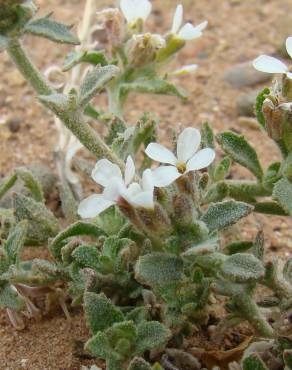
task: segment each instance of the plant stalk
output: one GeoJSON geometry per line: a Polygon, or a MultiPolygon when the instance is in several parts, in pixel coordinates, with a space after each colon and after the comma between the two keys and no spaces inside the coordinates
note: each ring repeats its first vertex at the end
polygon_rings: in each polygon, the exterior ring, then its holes
{"type": "MultiPolygon", "coordinates": [[[[123,170],[124,168],[124,164],[111,150],[85,120],[83,114],[72,115],[72,112],[53,112],[59,117],[62,122],[78,139],[85,147],[99,159],[104,157],[116,164],[123,170]]],[[[38,95],[50,95],[56,93],[46,82],[38,70],[27,55],[19,40],[15,38],[10,38],[7,51],[16,66],[23,76],[31,85],[38,95]]]]}

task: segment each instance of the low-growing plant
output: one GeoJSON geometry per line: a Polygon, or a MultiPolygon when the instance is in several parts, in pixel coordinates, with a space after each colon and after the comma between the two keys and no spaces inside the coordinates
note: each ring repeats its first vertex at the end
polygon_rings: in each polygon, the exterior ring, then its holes
{"type": "MultiPolygon", "coordinates": [[[[168,64],[188,41],[200,37],[207,23],[203,22],[197,28],[188,22],[182,27],[183,7],[178,5],[171,30],[163,36],[144,31],[145,22],[151,11],[151,3],[147,0],[121,0],[119,9],[113,8],[98,12],[99,27],[106,32],[108,42],[104,50],[95,49],[89,3],[81,32],[81,45],[66,57],[62,72],[72,71],[71,77],[59,86],[46,81],[27,55],[21,40],[25,33],[43,37],[55,42],[79,45],[79,40],[68,27],[47,17],[36,18],[36,5],[31,1],[0,1],[0,50],[7,52],[21,73],[35,91],[40,102],[54,114],[58,125],[63,124],[67,131],[60,130],[61,139],[67,138],[57,162],[60,176],[60,191],[65,227],[47,207],[41,184],[27,168],[18,168],[0,184],[0,198],[21,181],[28,192],[13,192],[13,209],[1,209],[1,233],[4,240],[0,250],[0,306],[6,309],[13,325],[18,328],[25,326],[20,314],[29,311],[33,317],[41,313],[31,298],[31,291],[41,295],[60,284],[71,299],[72,305],[83,305],[86,321],[92,335],[85,345],[85,349],[95,356],[105,360],[107,370],[147,370],[176,369],[171,357],[183,359],[191,366],[200,366],[199,361],[183,351],[184,339],[194,334],[198,327],[208,325],[215,300],[224,303],[225,317],[217,317],[218,323],[211,340],[220,341],[226,329],[247,321],[257,337],[266,341],[262,347],[252,343],[252,350],[247,350],[241,363],[233,365],[245,370],[270,368],[263,352],[271,345],[274,360],[291,369],[291,333],[282,334],[279,322],[283,319],[291,332],[292,286],[292,261],[288,259],[283,268],[266,256],[263,233],[259,232],[255,240],[236,240],[227,244],[224,237],[224,231],[253,212],[283,215],[292,215],[291,137],[290,71],[270,57],[261,57],[254,62],[255,67],[264,71],[284,73],[283,79],[271,89],[264,89],[257,99],[256,112],[259,123],[280,149],[283,160],[263,169],[255,149],[244,137],[230,131],[215,135],[209,124],[205,122],[200,129],[185,127],[174,140],[175,152],[158,143],[157,132],[158,118],[146,112],[136,125],[128,125],[124,117],[124,107],[131,93],[173,95],[185,100],[187,95],[170,80],[171,76],[192,72],[197,66],[187,66],[170,73],[168,64]],[[79,202],[82,192],[71,174],[71,159],[81,144],[98,160],[95,165],[83,158],[76,158],[80,175],[90,173],[100,190],[79,202]],[[47,246],[51,259],[21,261],[21,250],[26,245],[47,246]],[[229,173],[233,162],[245,167],[254,175],[254,180],[229,180],[229,173]],[[94,98],[104,90],[108,97],[108,108],[96,107],[94,98]],[[100,136],[90,123],[91,119],[108,129],[105,137],[100,136]],[[222,159],[216,158],[216,141],[225,153],[222,159]],[[258,291],[263,286],[270,294],[258,300],[258,291]]],[[[50,81],[53,72],[60,71],[54,67],[47,74],[50,81]]],[[[287,42],[287,51],[291,52],[291,38],[287,42]]],[[[59,300],[65,312],[64,298],[59,300]]]]}

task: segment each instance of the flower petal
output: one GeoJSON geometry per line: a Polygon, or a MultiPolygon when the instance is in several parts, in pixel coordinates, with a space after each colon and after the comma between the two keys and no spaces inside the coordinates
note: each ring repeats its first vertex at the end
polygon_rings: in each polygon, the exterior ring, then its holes
{"type": "Polygon", "coordinates": [[[117,177],[122,179],[122,174],[120,168],[115,164],[106,159],[102,159],[97,162],[94,169],[93,170],[91,175],[95,182],[105,187],[106,186],[110,183],[113,177],[117,177]]]}
{"type": "Polygon", "coordinates": [[[146,191],[138,194],[131,199],[131,204],[136,207],[140,207],[148,209],[152,209],[154,208],[153,191],[146,191]]]}
{"type": "Polygon", "coordinates": [[[286,48],[287,52],[292,59],[292,37],[288,37],[286,40],[286,48]]]}
{"type": "Polygon", "coordinates": [[[153,175],[152,171],[150,169],[146,169],[143,173],[142,178],[142,187],[144,191],[152,191],[153,193],[154,188],[153,175]]]}
{"type": "Polygon", "coordinates": [[[105,199],[103,195],[101,194],[93,194],[87,198],[82,201],[79,205],[78,210],[78,214],[83,218],[91,218],[95,217],[115,203],[109,200],[105,199]]]}
{"type": "Polygon", "coordinates": [[[126,187],[123,181],[118,177],[113,177],[111,180],[104,189],[103,194],[104,198],[106,199],[114,202],[117,201],[120,195],[126,188],[126,187]]]}
{"type": "Polygon", "coordinates": [[[202,34],[202,32],[206,27],[208,23],[207,21],[202,22],[202,23],[195,27],[190,23],[186,23],[181,29],[178,34],[178,37],[186,41],[195,39],[201,36],[202,34]]]}
{"type": "Polygon", "coordinates": [[[209,148],[204,148],[195,154],[187,163],[187,172],[197,170],[199,170],[207,167],[214,161],[215,157],[215,152],[213,149],[209,148]]]}
{"type": "Polygon", "coordinates": [[[148,17],[150,13],[152,8],[152,4],[147,0],[121,0],[120,3],[120,7],[128,23],[136,22],[139,18],[145,21],[148,17]]]}
{"type": "Polygon", "coordinates": [[[178,162],[185,163],[196,153],[200,145],[201,139],[201,135],[199,130],[195,128],[189,127],[184,129],[180,135],[179,135],[177,143],[177,152],[178,162]]]}
{"type": "Polygon", "coordinates": [[[135,165],[133,160],[131,156],[129,155],[127,158],[125,169],[125,182],[126,186],[130,184],[132,181],[135,175],[135,165]]]}
{"type": "Polygon", "coordinates": [[[195,72],[197,70],[198,66],[197,64],[193,64],[189,65],[186,65],[181,67],[170,73],[170,75],[175,76],[179,76],[189,74],[195,72]]]}
{"type": "Polygon", "coordinates": [[[142,188],[141,187],[137,182],[133,183],[127,188],[121,189],[120,193],[120,197],[121,197],[127,201],[128,203],[132,204],[132,201],[133,197],[142,192],[142,188]]]}
{"type": "Polygon", "coordinates": [[[177,159],[173,153],[170,150],[163,146],[157,143],[150,143],[147,147],[145,151],[147,155],[147,156],[156,161],[163,163],[167,163],[175,165],[177,161],[177,159]]]}
{"type": "Polygon", "coordinates": [[[175,181],[175,180],[181,176],[181,175],[175,166],[161,166],[156,169],[152,171],[153,182],[156,187],[165,187],[169,185],[175,181]]]}
{"type": "Polygon", "coordinates": [[[273,57],[265,55],[261,55],[253,61],[253,65],[255,69],[262,72],[271,73],[286,73],[288,70],[287,66],[284,63],[277,59],[273,57]]]}
{"type": "Polygon", "coordinates": [[[178,33],[180,27],[181,27],[183,19],[183,8],[182,4],[178,4],[173,19],[172,27],[171,32],[171,33],[176,34],[178,33]]]}

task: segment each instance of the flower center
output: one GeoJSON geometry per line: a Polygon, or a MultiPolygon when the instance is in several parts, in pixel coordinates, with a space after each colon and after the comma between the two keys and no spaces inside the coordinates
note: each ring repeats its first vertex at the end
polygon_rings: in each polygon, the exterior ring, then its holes
{"type": "Polygon", "coordinates": [[[177,163],[176,168],[177,166],[178,171],[183,174],[184,172],[185,174],[186,168],[186,164],[184,163],[177,163]]]}

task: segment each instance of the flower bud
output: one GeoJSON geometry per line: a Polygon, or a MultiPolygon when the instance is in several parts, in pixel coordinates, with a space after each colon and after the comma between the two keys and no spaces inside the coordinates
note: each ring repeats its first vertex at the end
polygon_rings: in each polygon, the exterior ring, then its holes
{"type": "Polygon", "coordinates": [[[173,200],[174,211],[175,217],[175,222],[180,226],[186,226],[190,225],[197,214],[197,213],[194,207],[191,199],[188,195],[184,194],[180,194],[176,196],[175,196],[173,200]]]}
{"type": "Polygon", "coordinates": [[[137,209],[137,213],[145,231],[150,235],[154,235],[160,237],[170,236],[172,229],[171,221],[166,212],[161,206],[161,205],[156,202],[154,210],[149,210],[142,208],[137,209]]]}
{"type": "Polygon", "coordinates": [[[158,50],[165,46],[165,42],[163,38],[159,35],[155,34],[146,33],[144,34],[134,35],[128,42],[126,46],[126,51],[130,64],[134,67],[141,67],[155,61],[157,54],[158,50]]]}
{"type": "Polygon", "coordinates": [[[101,24],[102,28],[106,31],[109,44],[113,47],[117,47],[121,45],[124,37],[125,29],[124,24],[124,20],[121,12],[116,8],[107,8],[102,11],[97,13],[98,20],[101,24]]]}
{"type": "Polygon", "coordinates": [[[265,99],[265,100],[262,107],[262,111],[265,118],[266,126],[265,126],[268,134],[273,140],[278,141],[282,139],[283,131],[283,127],[282,123],[285,118],[285,113],[280,107],[276,105],[269,99],[265,99]]]}
{"type": "Polygon", "coordinates": [[[0,0],[0,33],[5,33],[16,28],[20,28],[34,16],[37,10],[37,9],[33,1],[27,0],[0,0]]]}
{"type": "Polygon", "coordinates": [[[162,62],[169,59],[170,58],[180,50],[184,47],[186,42],[182,39],[179,38],[172,34],[169,34],[166,38],[166,42],[164,47],[159,50],[157,54],[157,60],[158,62],[162,62]]]}
{"type": "Polygon", "coordinates": [[[292,99],[292,79],[290,78],[285,74],[283,75],[282,84],[282,93],[283,97],[284,97],[290,100],[292,99]]]}

